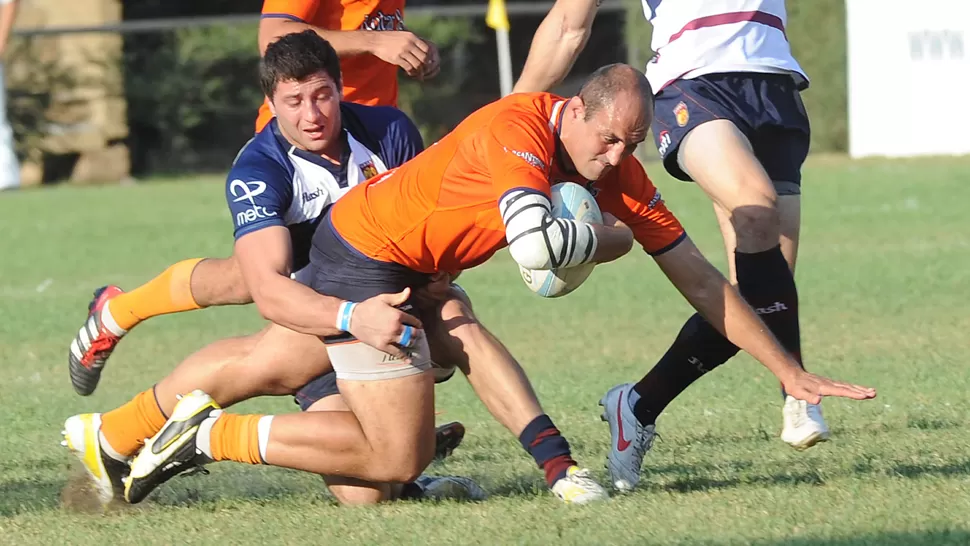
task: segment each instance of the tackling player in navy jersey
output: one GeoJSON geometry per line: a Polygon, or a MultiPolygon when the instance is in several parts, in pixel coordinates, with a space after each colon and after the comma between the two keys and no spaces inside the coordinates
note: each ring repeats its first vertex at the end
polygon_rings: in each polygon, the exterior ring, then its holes
{"type": "MultiPolygon", "coordinates": [[[[416,126],[402,112],[390,107],[373,107],[341,102],[341,84],[338,58],[331,45],[311,31],[283,36],[268,47],[260,68],[261,85],[276,118],[243,147],[227,177],[225,194],[235,228],[234,255],[226,260],[201,260],[196,270],[214,261],[225,275],[207,277],[211,291],[244,295],[255,302],[262,315],[274,322],[257,334],[218,341],[189,356],[173,373],[120,408],[103,414],[83,414],[69,418],[65,424],[66,445],[82,460],[105,502],[121,496],[129,460],[172,414],[178,396],[203,387],[224,407],[255,394],[295,394],[303,410],[346,411],[331,374],[316,377],[327,362],[326,350],[315,336],[334,333],[337,311],[330,301],[301,282],[299,269],[307,264],[311,237],[325,209],[352,187],[374,175],[405,162],[424,148],[416,126]],[[296,354],[305,365],[305,376],[274,376],[278,360],[296,354]]],[[[435,495],[445,492],[475,497],[483,494],[471,480],[454,477],[434,478],[422,477],[410,485],[372,484],[339,478],[325,478],[336,496],[345,503],[370,503],[402,496],[435,495]]],[[[406,327],[420,328],[420,322],[394,307],[407,299],[408,293],[381,295],[357,304],[349,328],[368,338],[369,342],[400,354],[399,342],[406,327]]],[[[116,298],[102,297],[75,343],[102,344],[107,330],[116,342],[124,332],[117,328],[116,298]]],[[[436,453],[441,457],[454,449],[464,436],[461,424],[453,423],[438,428],[436,453]]],[[[71,360],[74,378],[88,379],[99,370],[71,360]]],[[[438,369],[438,380],[448,379],[454,370],[438,369]]],[[[446,313],[450,298],[440,305],[446,313]]]]}

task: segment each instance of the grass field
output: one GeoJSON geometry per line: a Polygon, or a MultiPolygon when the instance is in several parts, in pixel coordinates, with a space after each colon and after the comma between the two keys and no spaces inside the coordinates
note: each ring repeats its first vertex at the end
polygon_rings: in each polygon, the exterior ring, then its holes
{"type": "MultiPolygon", "coordinates": [[[[805,358],[811,370],[878,387],[878,399],[864,403],[827,400],[824,406],[834,440],[799,454],[780,441],[781,402],[776,381],[745,355],[705,378],[675,402],[658,422],[662,438],[646,459],[641,490],[596,506],[567,508],[544,490],[541,475],[513,437],[493,421],[460,377],[438,388],[439,420],[462,420],[469,430],[464,444],[451,458],[428,472],[472,475],[493,495],[486,503],[398,503],[369,508],[341,508],[323,491],[319,478],[291,471],[229,464],[211,465],[212,475],[175,479],[137,508],[101,516],[62,506],[61,490],[79,467],[59,444],[62,420],[76,412],[108,410],[149,386],[193,350],[220,337],[253,331],[262,324],[254,308],[217,309],[155,319],[135,329],[114,354],[98,391],[88,399],[75,396],[67,376],[66,347],[83,319],[91,290],[108,281],[132,288],[181,258],[229,253],[231,227],[219,179],[94,188],[57,188],[0,195],[0,317],[0,397],[5,409],[0,432],[0,544],[341,544],[346,543],[401,544],[966,544],[970,543],[970,372],[970,219],[970,159],[850,162],[839,158],[814,158],[806,168],[803,243],[798,273],[805,358]]],[[[505,253],[462,277],[481,317],[525,364],[547,410],[570,440],[578,459],[602,477],[609,430],[599,421],[596,401],[609,386],[639,378],[661,354],[691,311],[648,258],[638,253],[598,269],[583,288],[563,300],[545,301],[527,291],[505,253]]],[[[656,165],[651,169],[667,201],[708,256],[722,269],[724,260],[710,207],[696,188],[665,177],[656,165]]],[[[242,411],[290,412],[298,409],[288,397],[247,402],[242,411]]]]}

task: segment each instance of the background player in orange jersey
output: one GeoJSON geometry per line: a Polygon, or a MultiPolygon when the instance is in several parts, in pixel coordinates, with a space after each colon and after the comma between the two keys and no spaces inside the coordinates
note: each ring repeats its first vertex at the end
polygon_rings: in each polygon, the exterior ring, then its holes
{"type": "MultiPolygon", "coordinates": [[[[518,263],[535,270],[614,260],[629,251],[635,238],[688,300],[726,336],[769,368],[792,395],[815,402],[824,395],[863,399],[875,397],[875,390],[833,381],[802,370],[719,271],[703,257],[668,210],[631,152],[645,137],[653,113],[650,87],[641,73],[626,65],[613,65],[594,72],[575,98],[564,99],[545,93],[509,96],[476,111],[443,139],[406,164],[358,186],[333,205],[315,233],[311,255],[314,290],[340,302],[335,334],[325,338],[334,371],[351,412],[329,415],[323,412],[270,416],[223,413],[207,394],[197,390],[182,398],[171,417],[134,460],[126,486],[127,500],[136,502],[169,478],[194,466],[222,460],[271,465],[379,481],[411,480],[430,461],[434,400],[431,357],[439,358],[421,331],[400,343],[408,348],[408,358],[401,360],[360,342],[347,331],[355,319],[356,301],[373,295],[426,288],[439,273],[453,274],[482,263],[505,245],[518,263]],[[561,177],[586,183],[604,211],[605,225],[592,225],[551,217],[550,184],[561,177]]],[[[605,498],[605,492],[573,461],[568,444],[539,405],[524,373],[502,344],[491,336],[476,347],[460,347],[456,358],[470,379],[502,368],[517,370],[498,405],[483,399],[493,414],[499,405],[518,406],[517,427],[503,421],[543,469],[550,489],[566,502],[582,503],[605,498]]],[[[431,310],[413,297],[400,308],[420,318],[431,310]]]]}
{"type": "MultiPolygon", "coordinates": [[[[404,21],[405,0],[264,0],[259,30],[260,52],[265,51],[266,45],[279,36],[308,29],[313,30],[333,45],[341,59],[341,69],[344,76],[344,97],[346,101],[369,105],[397,106],[398,91],[397,72],[400,67],[408,75],[422,80],[434,77],[439,72],[440,60],[438,51],[434,44],[417,36],[405,28],[404,21]]],[[[265,102],[260,109],[256,127],[258,132],[272,116],[265,102]]]]}

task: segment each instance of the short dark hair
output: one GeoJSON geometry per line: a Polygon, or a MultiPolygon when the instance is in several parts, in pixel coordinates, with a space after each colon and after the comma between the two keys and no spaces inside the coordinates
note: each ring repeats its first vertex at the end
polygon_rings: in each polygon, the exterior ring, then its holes
{"type": "Polygon", "coordinates": [[[260,86],[266,97],[272,97],[279,82],[291,80],[301,81],[321,71],[326,73],[336,84],[339,89],[342,85],[340,68],[338,55],[330,43],[311,29],[300,32],[283,35],[268,45],[259,65],[260,86]]]}
{"type": "Polygon", "coordinates": [[[617,96],[623,92],[631,92],[640,98],[646,108],[652,108],[653,100],[653,92],[648,80],[642,72],[629,65],[621,63],[615,63],[599,68],[588,77],[580,89],[578,94],[585,107],[585,120],[589,120],[595,113],[606,106],[611,105],[617,96]]]}

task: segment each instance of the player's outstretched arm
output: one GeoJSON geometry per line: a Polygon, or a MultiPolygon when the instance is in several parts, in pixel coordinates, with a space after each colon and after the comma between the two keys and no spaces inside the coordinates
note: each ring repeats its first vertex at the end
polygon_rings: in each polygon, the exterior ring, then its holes
{"type": "Polygon", "coordinates": [[[291,260],[291,244],[288,230],[281,226],[271,226],[247,234],[237,239],[234,250],[253,300],[263,317],[297,332],[321,336],[335,335],[347,330],[361,341],[378,349],[402,358],[406,356],[396,344],[401,338],[405,325],[420,329],[421,323],[416,318],[395,308],[408,299],[408,291],[398,294],[386,294],[366,300],[349,309],[347,317],[341,318],[343,300],[321,294],[289,277],[291,260]]]}
{"type": "Polygon", "coordinates": [[[867,387],[838,382],[804,371],[783,348],[756,314],[724,277],[701,253],[688,237],[671,250],[654,258],[667,277],[685,297],[713,326],[733,343],[756,358],[780,380],[787,393],[796,398],[818,404],[823,396],[837,396],[861,400],[875,397],[875,390],[867,387]]]}
{"type": "Polygon", "coordinates": [[[597,7],[603,0],[557,0],[536,31],[522,73],[512,92],[529,92],[546,91],[563,80],[572,67],[588,40],[597,7]]]}

